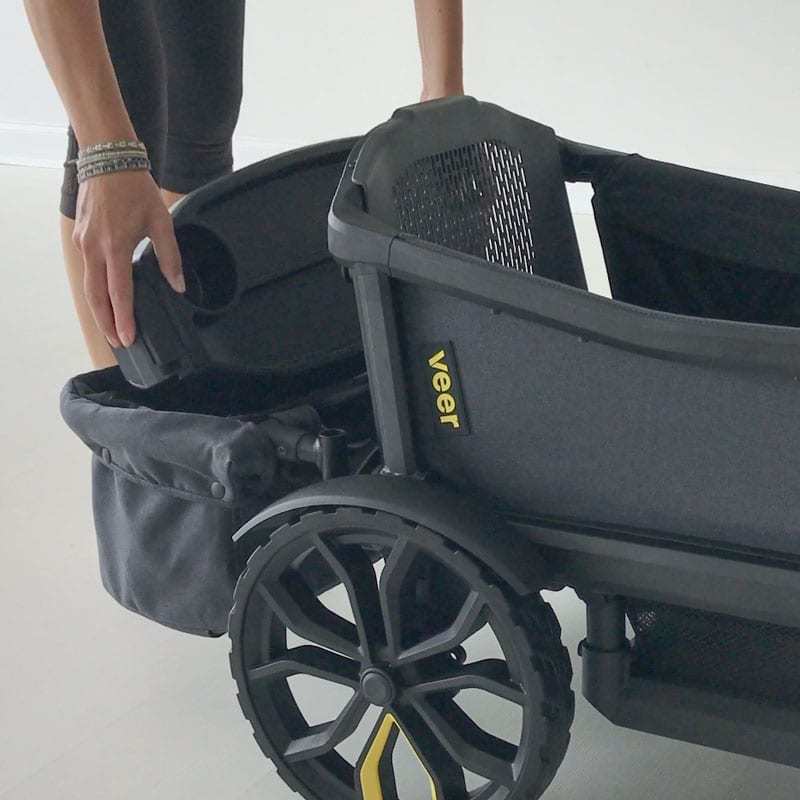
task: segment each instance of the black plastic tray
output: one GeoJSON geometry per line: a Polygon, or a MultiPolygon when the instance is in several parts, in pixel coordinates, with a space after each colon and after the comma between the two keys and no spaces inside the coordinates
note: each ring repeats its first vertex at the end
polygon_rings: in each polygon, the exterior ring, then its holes
{"type": "Polygon", "coordinates": [[[170,377],[186,375],[210,366],[280,376],[351,362],[362,349],[353,291],[328,253],[325,222],[332,197],[355,139],[343,139],[307,147],[259,162],[216,181],[191,194],[174,207],[173,214],[187,285],[185,297],[173,292],[161,275],[152,245],[144,241],[135,255],[134,283],[137,338],[132,347],[114,351],[125,376],[136,387],[151,387],[170,377]]]}

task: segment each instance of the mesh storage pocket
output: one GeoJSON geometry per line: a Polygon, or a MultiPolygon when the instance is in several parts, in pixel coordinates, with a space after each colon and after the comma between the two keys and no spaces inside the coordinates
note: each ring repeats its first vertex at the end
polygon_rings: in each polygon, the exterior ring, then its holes
{"type": "Polygon", "coordinates": [[[633,673],[638,676],[702,689],[721,694],[800,709],[800,630],[675,606],[630,600],[627,607],[628,615],[635,633],[633,673]]]}

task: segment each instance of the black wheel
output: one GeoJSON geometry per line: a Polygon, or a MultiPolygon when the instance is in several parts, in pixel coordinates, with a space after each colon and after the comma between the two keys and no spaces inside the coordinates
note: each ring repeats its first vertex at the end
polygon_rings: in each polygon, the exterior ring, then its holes
{"type": "Polygon", "coordinates": [[[256,740],[289,785],[310,800],[395,800],[419,794],[408,792],[398,742],[416,759],[434,800],[507,800],[539,797],[549,785],[566,751],[574,709],[570,663],[553,610],[535,594],[520,598],[481,565],[433,532],[394,516],[355,508],[310,512],[275,532],[269,543],[254,552],[238,583],[229,627],[232,643],[231,664],[244,714],[252,724],[256,740]],[[311,703],[299,701],[295,689],[299,680],[314,683],[311,703]],[[339,704],[320,720],[321,709],[336,695],[339,704]],[[335,587],[318,595],[313,586],[335,587]]]}

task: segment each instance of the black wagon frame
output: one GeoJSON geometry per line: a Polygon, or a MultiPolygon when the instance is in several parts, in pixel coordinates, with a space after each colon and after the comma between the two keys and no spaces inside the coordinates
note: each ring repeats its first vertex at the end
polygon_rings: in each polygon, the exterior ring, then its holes
{"type": "Polygon", "coordinates": [[[141,247],[135,272],[138,342],[118,354],[121,368],[78,377],[62,393],[63,416],[95,453],[95,516],[107,589],[126,607],[180,630],[231,637],[230,662],[242,707],[261,748],[287,783],[306,797],[330,800],[399,800],[393,759],[402,733],[428,777],[433,800],[502,800],[543,795],[565,755],[575,708],[571,664],[555,613],[539,592],[573,589],[586,606],[586,635],[580,646],[583,694],[611,723],[800,768],[800,540],[793,515],[800,467],[800,228],[800,195],[560,139],[550,128],[468,97],[403,108],[368,136],[315,145],[253,165],[188,197],[174,211],[190,288],[183,298],[167,289],[151,245],[141,247]],[[589,294],[564,182],[590,182],[613,299],[589,294]],[[516,706],[522,717],[518,745],[495,736],[455,701],[460,692],[475,689],[516,706]],[[335,719],[320,722],[300,707],[289,679],[311,677],[353,692],[335,719]],[[342,752],[372,706],[381,714],[356,757],[342,752]],[[470,638],[488,628],[500,653],[468,652],[470,638]],[[345,591],[352,620],[324,600],[330,589],[345,591]]]}
{"type": "MultiPolygon", "coordinates": [[[[634,598],[800,630],[800,557],[777,557],[773,552],[743,547],[713,547],[698,537],[672,536],[662,531],[611,526],[594,527],[559,518],[539,518],[507,511],[503,515],[511,530],[530,545],[530,557],[540,560],[550,590],[572,587],[587,605],[587,635],[580,648],[583,664],[583,693],[593,706],[618,725],[800,768],[800,710],[770,706],[747,699],[637,676],[632,669],[632,650],[626,634],[626,598],[634,598]]],[[[464,298],[502,313],[504,309],[566,329],[587,341],[614,341],[620,333],[620,315],[611,317],[601,305],[582,307],[567,302],[547,307],[533,298],[510,295],[508,285],[491,273],[462,269],[461,259],[445,249],[405,240],[362,216],[362,199],[353,176],[355,157],[348,163],[329,218],[331,251],[347,265],[358,303],[374,408],[387,473],[396,476],[419,476],[408,402],[408,367],[398,332],[396,292],[399,284],[409,284],[464,298]]],[[[753,327],[731,347],[729,338],[722,348],[717,332],[687,319],[679,358],[718,363],[730,354],[760,362],[763,368],[798,373],[797,331],[786,331],[785,347],[759,348],[759,328],[753,327]]],[[[567,181],[592,181],[616,153],[559,138],[560,157],[567,181]]],[[[631,309],[632,328],[624,333],[641,352],[670,358],[675,330],[636,331],[636,309],[631,309]]],[[[782,331],[769,330],[773,343],[782,331]]]]}
{"type": "MultiPolygon", "coordinates": [[[[583,660],[583,691],[587,699],[611,721],[618,725],[800,768],[800,712],[757,705],[750,701],[638,679],[630,675],[630,654],[623,597],[636,597],[800,629],[800,559],[775,560],[772,554],[733,549],[725,554],[691,541],[665,541],[663,535],[653,531],[586,528],[564,520],[527,518],[511,515],[506,518],[512,529],[531,544],[549,576],[549,589],[573,588],[587,605],[587,635],[580,649],[583,660]]],[[[374,403],[386,467],[393,475],[406,476],[415,474],[414,444],[405,403],[404,374],[397,339],[390,277],[376,265],[358,264],[350,269],[362,317],[370,323],[364,335],[374,403]]],[[[475,296],[491,302],[486,286],[474,286],[475,296]]],[[[420,279],[409,272],[401,275],[403,280],[420,279]]],[[[437,287],[452,290],[443,278],[437,287]]],[[[463,292],[469,278],[461,276],[463,292]]],[[[425,282],[433,280],[426,271],[425,282]]]]}

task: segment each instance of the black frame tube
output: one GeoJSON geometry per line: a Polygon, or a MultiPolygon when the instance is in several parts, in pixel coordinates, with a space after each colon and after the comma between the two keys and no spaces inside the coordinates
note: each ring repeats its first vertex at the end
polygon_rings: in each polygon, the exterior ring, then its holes
{"type": "Polygon", "coordinates": [[[358,265],[350,270],[353,281],[362,331],[369,383],[379,440],[381,445],[385,471],[395,475],[408,475],[416,473],[416,464],[399,340],[389,278],[370,265],[358,265]]]}

